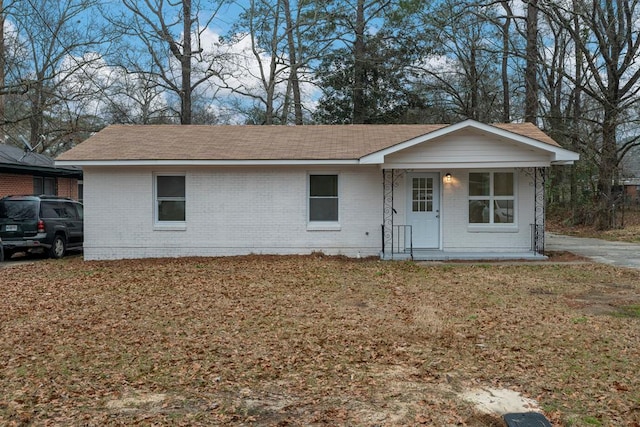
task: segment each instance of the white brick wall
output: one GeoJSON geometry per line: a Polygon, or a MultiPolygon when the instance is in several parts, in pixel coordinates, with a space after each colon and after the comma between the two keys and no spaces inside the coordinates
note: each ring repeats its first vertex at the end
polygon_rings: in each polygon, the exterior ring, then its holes
{"type": "MultiPolygon", "coordinates": [[[[378,256],[381,247],[382,199],[382,173],[376,165],[371,167],[313,168],[302,167],[165,169],[143,168],[84,168],[85,206],[85,259],[108,259],[154,257],[239,255],[252,253],[261,254],[306,254],[314,251],[351,256],[378,256]],[[154,230],[153,211],[153,175],[160,172],[186,172],[186,230],[154,230]],[[339,173],[339,206],[340,230],[313,230],[308,227],[308,173],[339,173]]],[[[530,226],[534,218],[534,187],[532,178],[520,170],[517,179],[517,228],[508,232],[493,231],[479,232],[470,230],[468,223],[468,170],[446,170],[453,175],[453,183],[441,183],[441,209],[442,249],[451,252],[525,252],[530,250],[531,241],[530,226]]],[[[395,224],[405,224],[407,185],[402,178],[394,190],[395,224]]]]}
{"type": "Polygon", "coordinates": [[[351,256],[370,256],[379,254],[381,245],[380,226],[382,219],[382,174],[376,166],[352,168],[306,168],[302,167],[246,168],[155,169],[151,168],[85,168],[84,186],[85,224],[85,259],[110,259],[152,257],[236,255],[254,253],[276,254],[309,253],[313,251],[351,256]],[[153,175],[160,172],[186,172],[186,230],[154,230],[153,215],[153,175]],[[309,173],[339,173],[339,202],[340,230],[309,230],[307,226],[307,180],[309,173]]]}

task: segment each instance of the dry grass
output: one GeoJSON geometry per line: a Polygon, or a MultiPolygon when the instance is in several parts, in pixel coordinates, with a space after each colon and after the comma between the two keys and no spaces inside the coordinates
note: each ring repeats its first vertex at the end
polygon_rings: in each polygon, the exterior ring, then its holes
{"type": "Polygon", "coordinates": [[[242,257],[100,262],[83,262],[78,257],[1,269],[3,297],[0,306],[0,424],[7,425],[353,425],[462,425],[473,426],[500,425],[498,419],[477,413],[458,394],[474,387],[505,387],[537,400],[555,425],[640,425],[640,317],[640,272],[598,265],[446,265],[423,267],[415,264],[316,257],[242,257]]]}

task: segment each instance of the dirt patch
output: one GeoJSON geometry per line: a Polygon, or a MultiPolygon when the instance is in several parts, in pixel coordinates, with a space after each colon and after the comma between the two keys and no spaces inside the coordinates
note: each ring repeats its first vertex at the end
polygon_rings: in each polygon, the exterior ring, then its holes
{"type": "Polygon", "coordinates": [[[607,315],[622,316],[633,314],[633,307],[640,305],[640,295],[636,287],[624,284],[613,284],[604,284],[596,288],[590,289],[589,291],[577,294],[570,294],[566,295],[567,303],[570,307],[579,308],[586,314],[599,315],[607,315]]]}
{"type": "Polygon", "coordinates": [[[545,251],[545,256],[547,256],[549,262],[571,263],[582,262],[593,262],[589,258],[585,257],[566,251],[545,251]]]}
{"type": "Polygon", "coordinates": [[[143,408],[158,407],[167,399],[167,394],[145,394],[126,397],[109,401],[105,405],[108,409],[118,411],[127,412],[137,410],[143,408]]]}
{"type": "Polygon", "coordinates": [[[501,416],[510,413],[535,412],[540,412],[539,404],[533,399],[524,397],[518,392],[507,389],[499,389],[488,387],[483,388],[478,388],[467,390],[459,395],[461,398],[474,404],[478,411],[487,414],[501,416]]]}

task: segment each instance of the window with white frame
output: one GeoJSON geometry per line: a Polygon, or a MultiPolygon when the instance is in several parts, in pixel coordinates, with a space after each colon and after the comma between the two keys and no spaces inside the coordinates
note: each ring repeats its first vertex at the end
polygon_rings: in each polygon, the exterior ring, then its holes
{"type": "Polygon", "coordinates": [[[169,223],[184,222],[186,217],[185,175],[155,175],[155,206],[156,215],[155,220],[159,223],[169,223]]]}
{"type": "Polygon", "coordinates": [[[339,205],[338,186],[338,175],[334,174],[314,174],[309,176],[309,222],[338,222],[338,209],[339,205]]]}
{"type": "Polygon", "coordinates": [[[514,173],[509,171],[499,172],[469,172],[469,224],[513,224],[515,220],[515,180],[514,173]]]}

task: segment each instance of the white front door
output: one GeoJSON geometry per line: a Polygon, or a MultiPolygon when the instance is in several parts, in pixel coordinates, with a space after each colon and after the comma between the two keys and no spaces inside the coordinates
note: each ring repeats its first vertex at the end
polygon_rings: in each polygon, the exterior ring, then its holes
{"type": "Polygon", "coordinates": [[[440,210],[439,173],[407,173],[408,181],[408,189],[407,224],[412,226],[413,248],[439,248],[440,233],[439,220],[440,210]]]}

